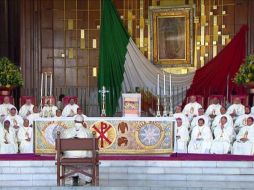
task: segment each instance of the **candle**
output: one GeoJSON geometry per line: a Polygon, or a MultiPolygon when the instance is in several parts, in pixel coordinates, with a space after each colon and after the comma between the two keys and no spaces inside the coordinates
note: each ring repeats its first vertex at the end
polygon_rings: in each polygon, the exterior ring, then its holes
{"type": "Polygon", "coordinates": [[[41,79],[41,98],[43,95],[43,74],[42,72],[41,79]]]}
{"type": "Polygon", "coordinates": [[[52,90],[53,76],[51,72],[50,77],[50,96],[52,96],[52,90]]]}
{"type": "Polygon", "coordinates": [[[171,73],[170,75],[170,79],[169,77],[170,81],[169,79],[170,85],[170,98],[172,95],[172,86],[171,73]]]}
{"type": "Polygon", "coordinates": [[[164,75],[164,97],[166,95],[166,91],[165,82],[165,73],[164,75]]]}
{"type": "Polygon", "coordinates": [[[45,96],[47,96],[47,73],[45,73],[45,96]]]}
{"type": "Polygon", "coordinates": [[[157,93],[158,97],[160,93],[159,90],[160,92],[159,81],[159,73],[157,76],[157,93]]]}

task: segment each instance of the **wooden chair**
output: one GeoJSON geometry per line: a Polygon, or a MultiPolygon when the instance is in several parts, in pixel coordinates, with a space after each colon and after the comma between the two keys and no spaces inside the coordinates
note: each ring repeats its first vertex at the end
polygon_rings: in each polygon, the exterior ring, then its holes
{"type": "Polygon", "coordinates": [[[21,96],[19,100],[19,103],[20,107],[25,104],[27,99],[31,99],[32,104],[35,105],[36,105],[36,100],[35,96],[21,96]]]}
{"type": "Polygon", "coordinates": [[[65,182],[65,178],[73,175],[76,173],[80,173],[84,175],[88,176],[92,178],[92,185],[98,185],[99,183],[99,166],[98,149],[99,151],[98,144],[98,140],[95,136],[95,131],[93,134],[93,138],[83,138],[61,139],[60,136],[60,132],[58,132],[57,135],[56,143],[57,159],[56,166],[57,164],[57,185],[60,186],[60,182],[62,179],[62,183],[64,186],[65,182]],[[81,150],[92,151],[92,157],[86,158],[68,158],[64,157],[64,151],[73,151],[76,150],[81,150]],[[66,167],[70,169],[69,173],[65,173],[65,171],[66,167]],[[91,173],[86,172],[85,169],[91,169],[91,173]],[[61,170],[62,172],[59,171],[61,170]]]}
{"type": "Polygon", "coordinates": [[[244,95],[231,95],[230,100],[231,105],[236,97],[237,99],[237,97],[240,98],[241,102],[244,106],[248,106],[249,104],[248,100],[248,96],[244,95]]]}
{"type": "Polygon", "coordinates": [[[208,98],[208,106],[213,102],[211,101],[215,98],[218,98],[219,102],[222,106],[225,106],[225,96],[223,95],[210,95],[208,98]]]}
{"type": "Polygon", "coordinates": [[[63,101],[64,108],[67,104],[69,104],[70,99],[74,99],[74,100],[77,105],[78,101],[78,97],[76,96],[65,96],[62,101],[63,101]]]}
{"type": "MultiPolygon", "coordinates": [[[[204,97],[200,95],[192,95],[196,97],[196,101],[203,107],[204,107],[204,97]]],[[[192,97],[190,96],[188,97],[187,98],[187,103],[191,102],[190,101],[190,97],[192,97]]]]}

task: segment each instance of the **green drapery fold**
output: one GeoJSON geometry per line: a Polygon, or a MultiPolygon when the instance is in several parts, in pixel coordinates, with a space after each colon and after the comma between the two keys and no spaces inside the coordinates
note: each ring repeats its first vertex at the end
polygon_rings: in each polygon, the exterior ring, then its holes
{"type": "MultiPolygon", "coordinates": [[[[103,0],[103,5],[101,18],[100,39],[99,65],[98,74],[98,90],[102,89],[103,85],[110,92],[106,94],[106,116],[113,116],[116,111],[118,104],[119,97],[121,96],[122,84],[124,77],[124,70],[125,56],[127,52],[127,47],[129,40],[129,35],[124,26],[116,9],[111,0],[103,0]]],[[[101,94],[98,94],[98,102],[101,107],[101,94]]]]}

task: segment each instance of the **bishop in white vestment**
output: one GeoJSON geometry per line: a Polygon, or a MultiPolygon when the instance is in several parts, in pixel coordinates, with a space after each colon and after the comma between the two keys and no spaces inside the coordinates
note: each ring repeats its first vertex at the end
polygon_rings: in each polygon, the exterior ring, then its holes
{"type": "Polygon", "coordinates": [[[227,154],[231,149],[231,143],[234,137],[234,131],[233,126],[229,123],[227,121],[227,117],[223,116],[220,121],[219,125],[216,126],[214,130],[214,135],[215,139],[213,140],[210,152],[214,154],[227,154]]]}
{"type": "Polygon", "coordinates": [[[253,155],[254,153],[254,126],[253,121],[254,119],[251,117],[250,116],[247,120],[247,125],[241,128],[236,138],[236,140],[233,145],[233,149],[232,154],[243,155],[253,155]]]}
{"type": "Polygon", "coordinates": [[[244,105],[241,104],[241,99],[237,97],[236,97],[233,102],[233,104],[228,107],[230,108],[228,108],[226,113],[230,115],[231,115],[232,118],[235,119],[239,116],[244,114],[245,113],[245,109],[244,105]]]}
{"type": "Polygon", "coordinates": [[[20,153],[33,153],[33,129],[29,124],[29,120],[25,118],[23,124],[23,126],[21,126],[18,132],[18,139],[20,143],[19,147],[20,153]]]}
{"type": "Polygon", "coordinates": [[[176,133],[175,138],[176,136],[175,152],[180,153],[187,153],[187,144],[189,140],[189,135],[188,128],[185,126],[184,126],[181,118],[176,118],[176,133]]]}
{"type": "Polygon", "coordinates": [[[218,98],[215,97],[212,101],[212,105],[211,103],[206,110],[205,114],[208,116],[212,119],[213,119],[218,115],[220,115],[221,104],[220,106],[218,98]]]}
{"type": "Polygon", "coordinates": [[[68,105],[65,106],[63,110],[62,115],[65,117],[72,117],[77,114],[77,110],[79,107],[76,103],[75,105],[75,100],[72,98],[71,98],[68,105]]]}
{"type": "Polygon", "coordinates": [[[16,136],[14,129],[10,127],[10,122],[9,120],[5,120],[4,123],[4,127],[1,127],[0,130],[0,154],[14,154],[18,152],[18,146],[16,136]]]}
{"type": "Polygon", "coordinates": [[[32,104],[31,99],[26,99],[26,103],[22,106],[21,107],[19,111],[19,115],[24,118],[25,117],[26,117],[32,113],[33,113],[33,109],[34,105],[32,104]]]}
{"type": "Polygon", "coordinates": [[[228,114],[226,114],[226,108],[222,106],[220,109],[220,114],[215,117],[212,123],[212,125],[211,129],[214,130],[215,127],[219,125],[221,118],[221,117],[225,116],[227,119],[228,126],[229,125],[233,126],[233,121],[232,117],[228,114]]]}
{"type": "Polygon", "coordinates": [[[191,96],[190,98],[190,102],[187,104],[185,106],[183,110],[183,113],[190,119],[188,120],[192,120],[193,117],[198,115],[198,109],[203,107],[197,102],[196,103],[196,98],[195,96],[191,96]]]}
{"type": "Polygon", "coordinates": [[[198,125],[193,128],[191,135],[191,141],[189,142],[188,149],[188,153],[200,153],[200,154],[204,153],[208,153],[210,152],[211,144],[213,139],[210,127],[204,125],[204,118],[203,120],[202,118],[198,120],[198,125]]]}

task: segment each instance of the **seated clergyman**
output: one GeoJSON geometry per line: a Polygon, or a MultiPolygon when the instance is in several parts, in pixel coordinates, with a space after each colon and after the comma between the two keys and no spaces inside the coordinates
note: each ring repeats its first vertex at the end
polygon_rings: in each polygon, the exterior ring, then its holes
{"type": "MultiPolygon", "coordinates": [[[[62,132],[61,138],[67,139],[70,138],[90,138],[93,136],[91,130],[88,129],[86,124],[84,121],[84,117],[77,115],[75,118],[74,123],[75,121],[75,126],[67,129],[62,132]]],[[[72,158],[79,158],[92,157],[92,152],[90,151],[65,151],[64,154],[65,157],[72,158]]],[[[79,176],[81,180],[82,180],[85,182],[91,182],[91,178],[82,174],[73,174],[75,175],[71,177],[79,176]]]]}
{"type": "Polygon", "coordinates": [[[31,125],[29,125],[29,120],[26,118],[24,118],[24,120],[23,124],[20,128],[18,132],[18,140],[20,143],[19,147],[20,153],[33,153],[33,129],[31,125]]]}
{"type": "Polygon", "coordinates": [[[185,106],[183,110],[183,112],[189,119],[191,121],[193,117],[197,116],[198,114],[198,109],[203,107],[196,101],[196,96],[191,96],[190,98],[190,102],[187,104],[185,106]]]}
{"type": "Polygon", "coordinates": [[[33,109],[34,105],[32,103],[31,99],[26,99],[26,103],[22,106],[21,107],[19,111],[19,115],[24,118],[25,117],[26,117],[31,114],[33,113],[33,109]]]}
{"type": "Polygon", "coordinates": [[[56,115],[56,111],[58,108],[53,104],[55,104],[54,99],[50,99],[46,101],[46,103],[41,111],[41,116],[44,117],[54,117],[56,115]]]}
{"type": "Polygon", "coordinates": [[[75,101],[72,97],[69,101],[69,104],[64,107],[62,114],[64,117],[72,117],[77,114],[77,110],[79,107],[76,103],[75,105],[75,101]]]}
{"type": "Polygon", "coordinates": [[[184,125],[183,124],[182,119],[180,118],[176,118],[176,139],[175,152],[182,153],[187,153],[187,144],[189,140],[189,136],[188,127],[184,125]]]}

